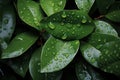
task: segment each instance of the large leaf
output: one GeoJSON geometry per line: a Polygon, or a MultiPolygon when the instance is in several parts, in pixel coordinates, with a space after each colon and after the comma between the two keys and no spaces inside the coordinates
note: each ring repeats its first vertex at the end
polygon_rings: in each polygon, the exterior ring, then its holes
{"type": "Polygon", "coordinates": [[[0,15],[0,38],[1,38],[6,41],[9,42],[10,38],[11,38],[15,27],[16,21],[15,12],[14,11],[14,7],[11,5],[3,5],[5,6],[1,6],[0,15]]]}
{"type": "Polygon", "coordinates": [[[77,7],[81,10],[86,12],[87,13],[88,13],[92,6],[95,1],[96,0],[75,0],[77,7]]]}
{"type": "Polygon", "coordinates": [[[109,8],[115,1],[116,0],[96,0],[97,6],[98,8],[100,13],[102,14],[106,14],[109,8]]]}
{"type": "Polygon", "coordinates": [[[43,28],[55,37],[60,39],[67,40],[71,40],[80,39],[87,36],[89,34],[93,31],[95,26],[92,21],[90,17],[85,13],[81,11],[77,10],[66,10],[64,11],[63,11],[56,13],[41,21],[43,28]]]}
{"type": "Polygon", "coordinates": [[[30,52],[26,54],[19,57],[8,60],[7,64],[18,74],[23,77],[25,77],[26,74],[28,70],[28,66],[30,58],[30,52]]]}
{"type": "Polygon", "coordinates": [[[44,17],[43,16],[42,13],[40,9],[39,4],[31,0],[18,0],[17,5],[18,9],[18,13],[21,19],[26,23],[32,27],[39,30],[40,23],[39,25],[40,20],[44,17]]]}
{"type": "Polygon", "coordinates": [[[54,37],[50,37],[47,41],[43,47],[41,55],[41,70],[42,74],[44,72],[51,72],[60,70],[67,66],[73,59],[75,56],[78,50],[79,46],[79,44],[80,44],[78,40],[73,41],[69,41],[67,42],[56,39],[54,37]]]}
{"type": "Polygon", "coordinates": [[[35,42],[37,40],[38,36],[36,34],[29,32],[26,32],[22,33],[18,35],[13,39],[5,50],[3,50],[3,52],[1,56],[2,59],[7,58],[11,58],[19,56],[29,49],[35,42]]]}
{"type": "Polygon", "coordinates": [[[104,44],[99,50],[92,46],[93,45],[86,44],[82,45],[81,48],[82,53],[84,58],[92,65],[96,67],[101,69],[102,70],[106,72],[115,74],[116,76],[120,76],[119,67],[120,69],[120,51],[119,53],[120,49],[120,40],[115,40],[117,41],[111,41],[104,44]]]}
{"type": "Polygon", "coordinates": [[[113,35],[103,34],[98,33],[94,33],[89,37],[88,42],[96,48],[98,49],[107,42],[118,40],[120,40],[120,38],[119,37],[111,36],[113,35]]]}
{"type": "Polygon", "coordinates": [[[111,12],[108,13],[108,15],[107,13],[105,17],[112,21],[116,22],[120,22],[120,10],[116,10],[111,12]]]}
{"type": "MultiPolygon", "coordinates": [[[[107,80],[105,77],[106,77],[99,73],[99,72],[97,72],[97,70],[90,65],[88,63],[82,60],[82,61],[79,61],[78,63],[76,63],[76,74],[77,74],[77,78],[78,78],[78,80],[107,80]]],[[[108,80],[109,80],[109,79],[108,80]]]]}
{"type": "Polygon", "coordinates": [[[55,13],[63,10],[65,6],[66,2],[66,0],[40,0],[40,4],[42,8],[48,16],[49,16],[55,13]]]}
{"type": "Polygon", "coordinates": [[[40,48],[36,50],[32,56],[32,57],[29,64],[29,70],[31,75],[33,79],[34,80],[40,80],[38,79],[43,80],[60,80],[62,72],[61,71],[53,73],[41,73],[40,70],[40,64],[41,66],[40,60],[41,52],[41,48],[40,48]]]}
{"type": "Polygon", "coordinates": [[[95,21],[94,22],[96,26],[95,32],[98,33],[112,35],[118,37],[118,34],[114,28],[108,23],[104,21],[97,20],[95,21]]]}

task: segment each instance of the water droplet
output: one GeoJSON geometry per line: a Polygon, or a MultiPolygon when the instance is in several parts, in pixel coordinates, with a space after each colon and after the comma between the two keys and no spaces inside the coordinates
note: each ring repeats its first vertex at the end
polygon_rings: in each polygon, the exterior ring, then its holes
{"type": "Polygon", "coordinates": [[[61,25],[63,26],[64,24],[62,21],[61,25]]]}
{"type": "Polygon", "coordinates": [[[77,24],[77,27],[80,27],[80,24],[77,24]]]}
{"type": "Polygon", "coordinates": [[[52,48],[55,48],[53,45],[52,48]]]}
{"type": "Polygon", "coordinates": [[[56,62],[58,59],[56,56],[55,58],[56,62]]]}
{"type": "Polygon", "coordinates": [[[59,3],[60,7],[61,6],[63,2],[61,0],[59,3]]]}
{"type": "Polygon", "coordinates": [[[38,66],[40,66],[40,63],[38,63],[38,66]]]}
{"type": "Polygon", "coordinates": [[[75,44],[79,44],[79,41],[76,41],[75,44]]]}
{"type": "Polygon", "coordinates": [[[98,39],[99,43],[101,40],[102,39],[98,39]]]}
{"type": "Polygon", "coordinates": [[[55,55],[55,52],[53,52],[53,55],[55,55]]]}
{"type": "Polygon", "coordinates": [[[62,13],[62,18],[66,18],[67,17],[65,12],[62,13]]]}
{"type": "Polygon", "coordinates": [[[23,8],[24,11],[26,8],[23,8]]]}
{"type": "Polygon", "coordinates": [[[75,34],[74,30],[72,33],[73,34],[75,34]]]}
{"type": "Polygon", "coordinates": [[[22,41],[24,39],[20,37],[16,38],[22,41]]]}
{"type": "Polygon", "coordinates": [[[6,19],[4,20],[4,24],[8,24],[8,21],[10,20],[6,19]]]}
{"type": "Polygon", "coordinates": [[[51,21],[48,26],[49,26],[50,29],[55,29],[55,26],[51,21]]]}
{"type": "Polygon", "coordinates": [[[67,37],[67,35],[65,33],[62,37],[62,39],[66,39],[67,37]]]}
{"type": "Polygon", "coordinates": [[[80,18],[79,14],[77,17],[78,18],[80,18]]]}
{"type": "Polygon", "coordinates": [[[55,11],[58,11],[58,8],[55,8],[55,11]]]}
{"type": "Polygon", "coordinates": [[[53,6],[56,4],[52,3],[50,4],[53,6]]]}
{"type": "Polygon", "coordinates": [[[47,50],[50,50],[50,48],[47,48],[47,50]]]}
{"type": "Polygon", "coordinates": [[[88,20],[84,17],[83,16],[82,23],[86,23],[87,21],[88,20]]]}
{"type": "Polygon", "coordinates": [[[105,52],[106,56],[107,55],[109,51],[107,49],[105,52]]]}
{"type": "Polygon", "coordinates": [[[24,11],[20,11],[21,15],[23,12],[24,11]]]}

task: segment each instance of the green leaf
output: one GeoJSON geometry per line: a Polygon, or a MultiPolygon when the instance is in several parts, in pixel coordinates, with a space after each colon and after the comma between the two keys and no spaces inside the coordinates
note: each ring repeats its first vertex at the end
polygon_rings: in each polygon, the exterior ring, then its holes
{"type": "Polygon", "coordinates": [[[116,22],[120,22],[120,10],[114,10],[116,11],[109,12],[109,13],[105,15],[105,17],[112,21],[116,22]]]}
{"type": "Polygon", "coordinates": [[[79,46],[79,44],[80,44],[78,40],[73,41],[69,41],[67,42],[56,39],[54,37],[50,37],[47,41],[43,47],[41,55],[41,70],[42,74],[44,72],[52,72],[60,70],[67,66],[73,59],[75,56],[78,50],[79,46]]]}
{"type": "Polygon", "coordinates": [[[15,26],[16,22],[16,18],[14,8],[12,5],[4,5],[6,6],[1,6],[0,15],[0,38],[6,41],[7,42],[9,42],[10,38],[11,38],[14,31],[15,26]]]}
{"type": "Polygon", "coordinates": [[[102,54],[100,57],[98,61],[99,65],[103,71],[104,70],[106,72],[112,73],[118,76],[120,76],[120,71],[119,73],[120,65],[120,51],[119,53],[120,49],[120,40],[116,40],[118,41],[107,42],[109,43],[104,44],[104,46],[100,48],[100,50],[102,54]]]}
{"type": "Polygon", "coordinates": [[[42,29],[38,26],[40,26],[40,22],[39,24],[40,21],[43,17],[42,13],[40,9],[39,4],[31,0],[18,0],[17,5],[18,9],[18,13],[21,19],[26,23],[32,27],[39,30],[39,28],[42,29]]]}
{"type": "Polygon", "coordinates": [[[42,8],[48,16],[49,16],[55,13],[63,10],[65,6],[66,2],[66,0],[40,0],[40,4],[42,8]]]}
{"type": "Polygon", "coordinates": [[[63,11],[56,13],[41,21],[43,28],[45,28],[45,30],[54,36],[54,37],[65,40],[75,40],[83,38],[90,34],[94,29],[95,26],[91,19],[88,15],[88,14],[85,13],[81,11],[77,10],[66,10],[64,11],[63,11]]]}
{"type": "Polygon", "coordinates": [[[99,10],[100,13],[102,14],[106,14],[107,13],[109,8],[115,1],[116,0],[96,0],[97,6],[99,10]]]}
{"type": "Polygon", "coordinates": [[[3,52],[1,56],[2,59],[9,58],[13,58],[21,55],[31,47],[36,41],[38,37],[36,34],[29,32],[26,32],[22,33],[16,36],[10,43],[7,48],[8,49],[3,50],[3,52]]]}
{"type": "Polygon", "coordinates": [[[83,45],[82,43],[80,49],[81,51],[83,56],[87,62],[88,62],[95,67],[98,67],[99,68],[97,60],[99,58],[101,54],[101,52],[97,49],[91,45],[87,43],[83,43],[83,45]]]}
{"type": "Polygon", "coordinates": [[[62,73],[61,71],[53,73],[40,73],[41,69],[40,71],[40,65],[41,65],[40,61],[41,51],[41,47],[37,49],[33,54],[29,64],[29,70],[31,75],[33,79],[34,80],[40,80],[38,79],[43,80],[60,80],[62,73]]]}
{"type": "Polygon", "coordinates": [[[107,79],[94,68],[86,62],[82,60],[83,61],[78,61],[80,62],[76,63],[76,68],[75,66],[77,76],[78,78],[78,80],[105,80],[107,79]]]}
{"type": "Polygon", "coordinates": [[[30,58],[30,52],[26,54],[19,57],[8,60],[7,64],[18,74],[23,77],[25,77],[26,74],[28,70],[28,66],[30,58]]]}
{"type": "Polygon", "coordinates": [[[92,6],[95,1],[96,0],[75,0],[77,7],[81,10],[87,13],[88,13],[92,6]]]}
{"type": "Polygon", "coordinates": [[[96,26],[95,32],[97,33],[104,34],[112,35],[118,37],[118,34],[114,28],[108,23],[104,21],[97,20],[95,21],[94,22],[96,26]]]}
{"type": "Polygon", "coordinates": [[[111,36],[113,35],[103,34],[98,33],[94,33],[89,37],[88,42],[89,43],[94,46],[94,47],[98,49],[102,46],[107,42],[118,40],[120,40],[120,38],[119,37],[111,36]]]}

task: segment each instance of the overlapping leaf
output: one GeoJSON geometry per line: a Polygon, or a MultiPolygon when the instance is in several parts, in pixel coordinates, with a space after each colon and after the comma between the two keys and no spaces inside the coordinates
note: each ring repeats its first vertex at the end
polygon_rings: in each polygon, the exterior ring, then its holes
{"type": "Polygon", "coordinates": [[[40,21],[43,17],[39,4],[31,0],[18,0],[17,5],[18,9],[18,13],[21,19],[26,23],[32,27],[39,30],[39,28],[42,29],[38,26],[40,26],[40,22],[39,24],[40,21]]]}
{"type": "Polygon", "coordinates": [[[96,0],[75,0],[77,7],[81,10],[87,13],[88,13],[92,6],[95,1],[96,0]]]}
{"type": "Polygon", "coordinates": [[[87,36],[88,35],[93,31],[95,26],[92,21],[90,17],[88,16],[89,15],[81,11],[77,10],[66,10],[64,11],[63,11],[56,13],[41,21],[43,28],[45,28],[45,30],[54,36],[54,37],[65,40],[73,40],[80,39],[87,36]]]}
{"type": "Polygon", "coordinates": [[[22,33],[18,35],[13,39],[5,50],[3,50],[3,52],[1,56],[1,58],[11,58],[19,56],[29,49],[36,41],[38,37],[36,34],[29,32],[26,32],[22,33]]]}
{"type": "Polygon", "coordinates": [[[75,56],[78,50],[79,46],[79,41],[77,40],[73,41],[69,41],[67,42],[56,39],[54,37],[50,37],[43,47],[41,55],[41,70],[42,74],[44,72],[51,72],[60,70],[67,66],[73,59],[75,56]]]}
{"type": "Polygon", "coordinates": [[[40,0],[40,4],[42,8],[48,16],[49,16],[55,13],[63,10],[65,6],[66,2],[66,0],[40,0]]]}
{"type": "Polygon", "coordinates": [[[29,66],[29,70],[31,75],[33,79],[34,80],[40,80],[38,79],[45,80],[45,79],[48,80],[60,80],[61,79],[62,71],[51,73],[43,73],[39,72],[42,70],[40,70],[41,64],[40,60],[41,52],[41,48],[40,48],[36,50],[33,55],[30,61],[29,66]]]}
{"type": "Polygon", "coordinates": [[[1,8],[0,13],[0,38],[6,41],[7,42],[9,42],[10,38],[11,38],[14,31],[15,26],[16,22],[16,18],[14,8],[12,5],[8,4],[6,5],[2,6],[4,5],[0,5],[0,10],[1,8]]]}

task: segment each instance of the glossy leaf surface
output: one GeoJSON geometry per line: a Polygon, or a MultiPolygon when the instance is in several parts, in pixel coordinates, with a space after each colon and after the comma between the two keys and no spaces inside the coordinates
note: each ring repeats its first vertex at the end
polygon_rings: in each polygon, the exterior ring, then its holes
{"type": "Polygon", "coordinates": [[[97,20],[95,21],[94,22],[96,26],[95,32],[98,33],[112,35],[118,37],[118,34],[114,28],[108,23],[104,21],[97,20]]]}
{"type": "Polygon", "coordinates": [[[86,12],[87,13],[88,13],[90,9],[95,1],[96,0],[75,0],[77,7],[81,10],[86,12]]]}
{"type": "Polygon", "coordinates": [[[38,48],[34,53],[32,56],[32,57],[29,64],[29,70],[31,75],[33,79],[34,80],[40,80],[38,79],[45,80],[60,80],[62,75],[62,72],[61,71],[52,73],[43,73],[39,72],[42,71],[40,69],[41,65],[40,60],[41,52],[41,48],[38,48]]]}
{"type": "Polygon", "coordinates": [[[3,58],[11,58],[19,56],[29,49],[36,41],[38,37],[36,34],[28,32],[23,32],[25,33],[22,33],[16,36],[10,43],[7,48],[7,49],[4,50],[1,56],[3,58]]]}
{"type": "Polygon", "coordinates": [[[45,30],[54,36],[54,37],[65,40],[74,40],[83,38],[90,34],[94,29],[95,26],[90,17],[85,13],[81,11],[77,10],[64,10],[66,11],[62,11],[54,14],[41,21],[43,28],[45,28],[45,30]]]}
{"type": "Polygon", "coordinates": [[[26,23],[32,27],[39,30],[39,28],[42,29],[38,26],[40,26],[40,22],[39,24],[40,21],[43,17],[42,13],[40,9],[39,4],[31,0],[18,0],[17,5],[18,9],[18,13],[21,19],[26,23]]]}
{"type": "Polygon", "coordinates": [[[0,16],[0,38],[6,41],[7,42],[9,42],[10,38],[11,38],[14,31],[15,26],[16,22],[16,17],[15,13],[14,8],[13,6],[8,4],[9,5],[3,5],[5,6],[1,5],[0,16]]]}
{"type": "Polygon", "coordinates": [[[67,42],[59,40],[53,37],[50,37],[47,41],[43,47],[41,57],[41,70],[42,74],[44,72],[51,72],[60,70],[67,66],[73,59],[75,56],[78,50],[79,46],[79,44],[80,44],[78,40],[73,41],[69,41],[67,42]]]}
{"type": "Polygon", "coordinates": [[[63,10],[65,6],[66,2],[66,0],[40,0],[40,4],[42,8],[48,16],[49,16],[55,13],[63,10]]]}

